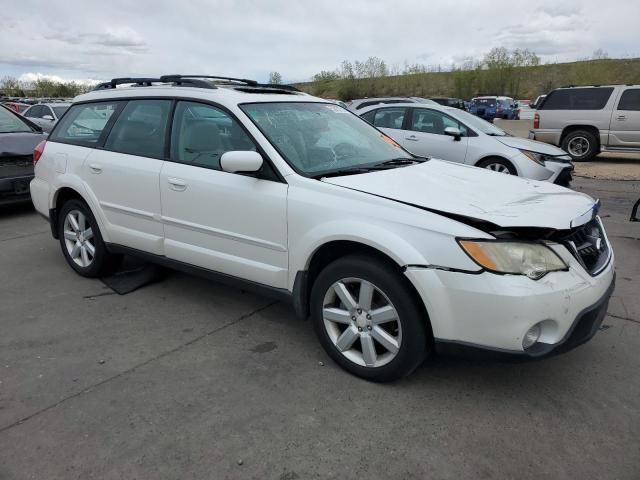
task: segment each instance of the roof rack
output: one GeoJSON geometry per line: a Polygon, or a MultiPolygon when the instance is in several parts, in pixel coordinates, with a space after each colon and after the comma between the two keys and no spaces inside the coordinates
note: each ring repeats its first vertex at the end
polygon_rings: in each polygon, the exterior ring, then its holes
{"type": "Polygon", "coordinates": [[[254,80],[238,78],[230,77],[219,76],[203,75],[185,75],[175,74],[173,75],[164,75],[160,77],[161,81],[168,82],[180,82],[185,80],[200,79],[223,80],[227,81],[231,83],[241,83],[250,86],[259,86],[258,82],[254,80]]]}
{"type": "Polygon", "coordinates": [[[145,77],[141,78],[133,78],[129,77],[115,78],[108,82],[101,83],[95,86],[94,90],[115,89],[118,85],[129,84],[133,84],[140,87],[147,86],[151,86],[155,83],[173,83],[177,86],[187,86],[211,89],[217,88],[212,83],[202,80],[187,78],[183,79],[175,78],[164,78],[169,76],[157,78],[149,78],[145,77]]]}
{"type": "Polygon", "coordinates": [[[294,86],[293,85],[279,84],[275,84],[270,83],[266,84],[257,84],[256,86],[263,88],[269,88],[294,92],[300,92],[300,90],[294,86]]]}

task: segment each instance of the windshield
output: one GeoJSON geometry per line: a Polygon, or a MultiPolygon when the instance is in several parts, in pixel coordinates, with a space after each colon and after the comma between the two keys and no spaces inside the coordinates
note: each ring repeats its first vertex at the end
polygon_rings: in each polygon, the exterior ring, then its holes
{"type": "Polygon", "coordinates": [[[492,136],[507,136],[506,132],[494,125],[472,114],[458,109],[454,109],[451,114],[473,129],[492,136]]]}
{"type": "Polygon", "coordinates": [[[56,118],[60,119],[64,113],[68,110],[69,106],[54,106],[52,108],[55,114],[56,118]]]}
{"type": "Polygon", "coordinates": [[[32,132],[32,129],[17,116],[10,112],[4,107],[0,107],[0,133],[32,132]]]}
{"type": "Polygon", "coordinates": [[[240,106],[267,138],[294,169],[307,175],[370,166],[401,157],[411,158],[410,154],[389,138],[360,118],[337,105],[320,103],[284,103],[245,104],[240,106]]]}
{"type": "Polygon", "coordinates": [[[490,98],[477,98],[472,100],[473,105],[485,106],[494,107],[496,103],[497,99],[494,97],[490,98]]]}

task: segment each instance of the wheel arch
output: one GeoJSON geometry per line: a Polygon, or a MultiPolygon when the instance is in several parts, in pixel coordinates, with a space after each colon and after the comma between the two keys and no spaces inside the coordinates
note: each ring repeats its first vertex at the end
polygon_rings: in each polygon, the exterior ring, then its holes
{"type": "Polygon", "coordinates": [[[596,126],[588,124],[577,124],[575,125],[570,125],[564,128],[560,136],[560,146],[564,142],[565,138],[572,132],[581,130],[591,132],[594,136],[598,144],[598,150],[601,144],[600,131],[596,126]]]}
{"type": "Polygon", "coordinates": [[[310,312],[310,296],[313,284],[324,267],[337,259],[352,255],[363,255],[377,260],[387,265],[398,273],[413,297],[422,309],[422,314],[429,332],[430,338],[433,338],[432,330],[426,306],[412,282],[404,273],[405,265],[399,264],[397,260],[381,250],[369,244],[354,240],[331,240],[319,246],[309,258],[306,269],[297,272],[293,288],[293,302],[296,313],[301,319],[308,319],[310,312]]]}
{"type": "Polygon", "coordinates": [[[97,199],[93,199],[82,187],[74,182],[63,182],[53,192],[49,204],[49,218],[53,237],[57,239],[59,236],[57,231],[58,213],[64,203],[72,199],[78,199],[82,201],[88,206],[97,222],[104,240],[107,241],[107,233],[105,227],[105,222],[101,214],[96,208],[97,199]]]}
{"type": "Polygon", "coordinates": [[[480,165],[482,163],[489,160],[495,159],[503,161],[511,165],[516,172],[519,177],[521,174],[516,164],[508,158],[501,155],[493,154],[489,154],[479,159],[475,162],[474,166],[481,168],[480,165]]]}

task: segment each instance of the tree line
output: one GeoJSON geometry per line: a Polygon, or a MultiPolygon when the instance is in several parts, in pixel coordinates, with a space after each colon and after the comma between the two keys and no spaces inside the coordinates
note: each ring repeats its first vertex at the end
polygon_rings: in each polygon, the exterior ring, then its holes
{"type": "MultiPolygon", "coordinates": [[[[313,75],[312,82],[299,85],[306,91],[315,95],[336,98],[343,100],[384,95],[445,96],[467,99],[480,95],[504,95],[516,98],[526,98],[547,92],[558,85],[559,80],[553,68],[548,68],[549,74],[541,73],[547,66],[560,64],[548,64],[543,66],[539,56],[529,49],[510,49],[498,47],[491,50],[479,59],[470,58],[455,65],[427,65],[419,64],[389,65],[383,60],[374,56],[362,61],[343,61],[335,70],[324,70],[313,75]],[[536,84],[532,83],[532,73],[536,73],[536,84]]],[[[577,62],[588,63],[586,67],[579,66],[571,70],[569,83],[588,83],[607,76],[606,63],[611,61],[607,53],[600,49],[595,51],[592,57],[577,62]]]]}
{"type": "Polygon", "coordinates": [[[87,85],[72,81],[62,82],[41,78],[29,82],[19,80],[13,77],[7,76],[0,80],[0,94],[11,97],[34,97],[38,98],[42,97],[51,98],[70,98],[90,90],[94,87],[87,85]]]}

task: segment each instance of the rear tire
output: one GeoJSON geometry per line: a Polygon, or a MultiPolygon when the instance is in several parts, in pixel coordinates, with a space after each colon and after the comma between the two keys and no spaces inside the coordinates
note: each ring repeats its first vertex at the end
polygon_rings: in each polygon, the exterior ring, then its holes
{"type": "Polygon", "coordinates": [[[574,161],[588,161],[593,159],[599,152],[599,147],[598,140],[592,132],[585,130],[576,130],[567,134],[563,139],[561,143],[561,148],[567,152],[571,156],[574,161]]]}
{"type": "Polygon", "coordinates": [[[501,173],[518,176],[517,171],[511,162],[505,159],[498,157],[490,157],[479,162],[476,166],[490,170],[499,173],[501,173]]]}
{"type": "Polygon", "coordinates": [[[311,293],[311,317],[320,342],[330,357],[348,372],[365,379],[378,382],[392,381],[405,377],[415,370],[425,359],[430,349],[430,333],[422,304],[415,297],[407,280],[392,266],[372,257],[361,255],[350,255],[332,262],[320,273],[313,285],[311,293]]]}
{"type": "Polygon", "coordinates": [[[62,251],[67,262],[79,275],[91,278],[103,276],[116,270],[123,256],[110,254],[107,250],[96,220],[87,204],[83,201],[78,199],[71,199],[63,204],[58,215],[58,222],[57,229],[62,251]]]}

